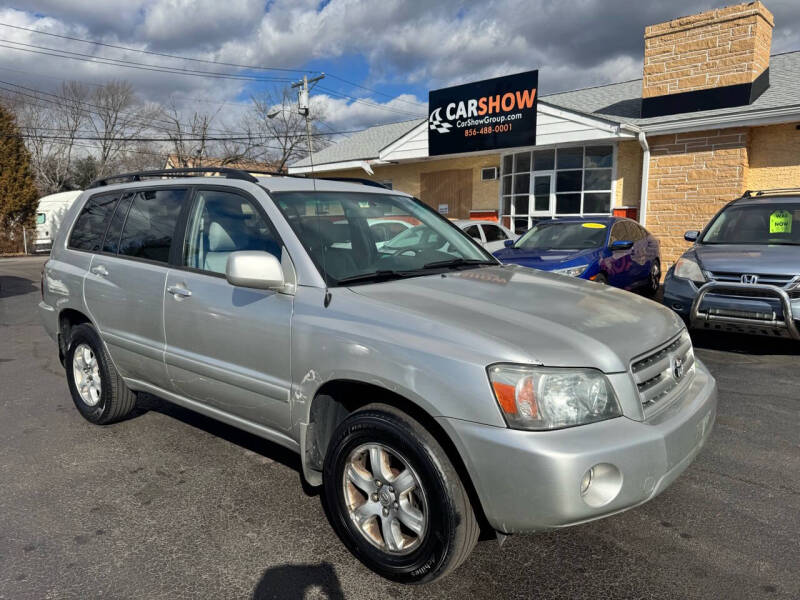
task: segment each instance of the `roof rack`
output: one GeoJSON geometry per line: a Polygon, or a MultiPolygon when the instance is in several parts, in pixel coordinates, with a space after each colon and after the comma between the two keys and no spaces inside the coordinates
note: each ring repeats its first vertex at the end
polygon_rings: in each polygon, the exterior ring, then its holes
{"type": "MultiPolygon", "coordinates": [[[[217,173],[224,176],[229,179],[237,179],[257,183],[258,179],[245,170],[222,167],[188,167],[184,168],[177,168],[135,172],[109,176],[93,181],[87,188],[93,188],[106,186],[118,179],[120,183],[141,181],[148,178],[181,177],[188,175],[197,175],[201,176],[210,173],[217,173]]],[[[279,175],[281,174],[269,172],[270,175],[279,175]]]]}
{"type": "Polygon", "coordinates": [[[386,185],[382,183],[372,180],[364,178],[338,177],[317,177],[320,179],[330,181],[352,182],[374,187],[378,187],[384,189],[391,189],[386,185]]]}
{"type": "Polygon", "coordinates": [[[747,190],[744,192],[742,197],[751,198],[763,196],[768,195],[776,195],[788,193],[800,193],[800,187],[795,187],[793,188],[781,188],[758,190],[747,190]]]}
{"type": "MultiPolygon", "coordinates": [[[[258,179],[253,174],[277,177],[292,177],[306,179],[312,179],[302,175],[285,173],[274,171],[242,169],[227,167],[184,167],[178,168],[134,172],[108,176],[94,181],[89,185],[87,189],[107,186],[114,182],[122,183],[135,182],[150,178],[183,177],[188,175],[203,176],[209,173],[216,173],[228,179],[235,179],[258,183],[258,179]]],[[[385,189],[391,188],[379,182],[363,178],[333,177],[319,177],[325,180],[359,183],[370,186],[385,189]]]]}

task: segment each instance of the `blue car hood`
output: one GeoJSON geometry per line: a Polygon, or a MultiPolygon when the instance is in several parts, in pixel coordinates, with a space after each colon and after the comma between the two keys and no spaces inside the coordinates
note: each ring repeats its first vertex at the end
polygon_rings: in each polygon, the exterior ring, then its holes
{"type": "Polygon", "coordinates": [[[549,270],[593,262],[601,250],[597,248],[585,249],[549,250],[517,248],[504,248],[494,253],[495,257],[506,263],[514,263],[542,270],[549,270]]]}
{"type": "Polygon", "coordinates": [[[730,244],[710,245],[698,244],[693,249],[703,269],[714,272],[751,273],[757,274],[794,275],[800,273],[800,246],[780,245],[740,245],[730,244]]]}

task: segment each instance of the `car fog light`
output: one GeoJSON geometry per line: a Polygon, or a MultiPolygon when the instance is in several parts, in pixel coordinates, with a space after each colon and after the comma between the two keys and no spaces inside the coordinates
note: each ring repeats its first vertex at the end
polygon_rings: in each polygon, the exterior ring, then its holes
{"type": "Polygon", "coordinates": [[[622,474],[616,466],[609,463],[598,463],[586,471],[581,480],[581,498],[588,505],[597,508],[605,505],[609,503],[617,497],[622,487],[622,474]]]}
{"type": "Polygon", "coordinates": [[[581,496],[585,496],[588,491],[593,479],[594,473],[594,469],[593,467],[586,471],[581,481],[581,486],[580,490],[581,496]]]}

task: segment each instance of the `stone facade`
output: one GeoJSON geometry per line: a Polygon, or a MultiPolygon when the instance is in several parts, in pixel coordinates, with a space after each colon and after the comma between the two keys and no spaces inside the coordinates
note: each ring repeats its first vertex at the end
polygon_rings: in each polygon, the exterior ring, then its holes
{"type": "Polygon", "coordinates": [[[643,98],[752,82],[768,67],[774,18],[761,2],[752,2],[708,11],[697,15],[678,18],[668,22],[650,26],[645,29],[645,47],[642,94],[643,98]]]}
{"type": "MultiPolygon", "coordinates": [[[[409,163],[394,164],[379,166],[373,166],[374,175],[370,176],[360,169],[354,169],[331,172],[330,176],[366,178],[377,181],[391,181],[394,189],[410,194],[416,197],[420,197],[420,174],[426,172],[467,169],[472,169],[472,210],[497,210],[499,205],[499,179],[487,181],[481,181],[481,168],[486,167],[496,167],[500,171],[500,153],[491,155],[472,156],[450,159],[431,160],[409,163]]],[[[327,173],[320,173],[321,177],[327,173]]]]}
{"type": "Polygon", "coordinates": [[[636,141],[623,141],[618,143],[615,187],[614,206],[639,207],[641,194],[642,157],[643,153],[640,143],[636,141]]]}
{"type": "Polygon", "coordinates": [[[751,128],[749,158],[749,166],[746,179],[746,189],[762,189],[800,187],[800,131],[797,123],[793,123],[751,128]]]}
{"type": "Polygon", "coordinates": [[[665,269],[675,261],[688,246],[682,237],[686,230],[701,229],[719,209],[744,191],[747,177],[749,132],[747,128],[719,130],[661,135],[650,138],[651,158],[648,183],[648,200],[646,226],[661,242],[662,263],[665,269]]]}

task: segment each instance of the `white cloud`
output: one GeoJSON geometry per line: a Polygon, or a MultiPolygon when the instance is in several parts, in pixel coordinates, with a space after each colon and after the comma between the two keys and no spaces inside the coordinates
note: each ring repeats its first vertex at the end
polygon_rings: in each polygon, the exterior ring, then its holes
{"type": "MultiPolygon", "coordinates": [[[[405,87],[419,91],[539,67],[542,93],[577,88],[640,77],[644,26],[726,3],[726,0],[678,0],[668,3],[632,3],[628,0],[496,0],[468,3],[456,0],[332,0],[327,3],[311,0],[154,0],[27,0],[15,8],[0,9],[0,21],[77,37],[99,39],[110,43],[234,63],[299,68],[311,61],[345,61],[354,56],[369,72],[363,84],[372,88],[390,84],[393,91],[405,87]]],[[[161,101],[173,95],[190,107],[237,100],[250,88],[247,82],[173,75],[61,59],[0,48],[0,78],[50,89],[61,79],[77,79],[98,83],[113,78],[126,78],[148,99],[161,101]]],[[[426,112],[412,95],[391,99],[329,80],[324,85],[387,107],[389,111],[326,94],[320,100],[328,109],[329,121],[341,129],[408,118],[410,112],[426,112]]],[[[0,28],[0,38],[141,62],[218,70],[225,69],[170,60],[0,28]]],[[[777,22],[772,50],[776,52],[795,48],[800,19],[793,0],[769,0],[777,22]]]]}

